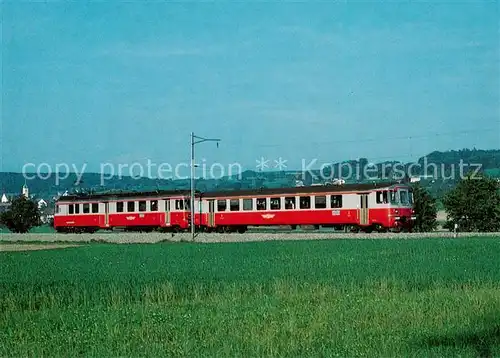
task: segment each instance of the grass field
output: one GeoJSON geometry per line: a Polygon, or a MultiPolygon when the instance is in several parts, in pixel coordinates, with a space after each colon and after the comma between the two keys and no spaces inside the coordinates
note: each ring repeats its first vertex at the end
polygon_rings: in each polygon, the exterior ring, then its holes
{"type": "Polygon", "coordinates": [[[141,355],[208,356],[465,356],[500,356],[500,238],[463,238],[459,239],[294,241],[217,244],[164,243],[152,244],[89,244],[66,249],[18,252],[0,252],[0,356],[64,356],[85,355],[96,356],[141,355]]]}

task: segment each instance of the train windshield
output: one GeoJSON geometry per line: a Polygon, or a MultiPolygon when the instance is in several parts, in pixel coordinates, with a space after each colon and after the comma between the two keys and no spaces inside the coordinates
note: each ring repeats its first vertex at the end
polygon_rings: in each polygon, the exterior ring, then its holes
{"type": "Polygon", "coordinates": [[[393,190],[392,190],[388,193],[390,193],[390,203],[393,204],[397,204],[398,202],[397,191],[393,190]]]}
{"type": "Polygon", "coordinates": [[[401,190],[400,192],[399,190],[400,196],[400,201],[402,205],[408,205],[409,203],[408,192],[405,190],[401,190]]]}

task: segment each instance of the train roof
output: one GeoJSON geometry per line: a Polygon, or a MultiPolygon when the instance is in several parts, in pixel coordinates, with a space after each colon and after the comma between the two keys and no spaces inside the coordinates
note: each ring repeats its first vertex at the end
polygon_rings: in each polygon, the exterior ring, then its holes
{"type": "MultiPolygon", "coordinates": [[[[383,183],[370,183],[315,186],[290,187],[286,188],[262,188],[252,189],[230,190],[204,192],[196,191],[195,196],[209,197],[229,197],[240,196],[263,195],[296,194],[336,192],[350,192],[369,191],[383,188],[387,188],[396,185],[404,185],[407,183],[391,182],[383,183]]],[[[92,200],[101,199],[110,200],[124,198],[144,198],[157,197],[180,196],[190,196],[190,190],[158,190],[156,191],[138,192],[134,191],[107,193],[82,193],[72,194],[60,197],[57,201],[60,202],[69,201],[92,200]]]]}
{"type": "Polygon", "coordinates": [[[240,190],[217,191],[201,193],[203,197],[224,197],[239,196],[262,195],[294,194],[305,193],[340,192],[367,191],[390,187],[396,185],[405,185],[405,183],[391,182],[387,182],[383,183],[372,183],[350,184],[319,186],[305,186],[299,187],[277,188],[246,189],[240,190]]]}

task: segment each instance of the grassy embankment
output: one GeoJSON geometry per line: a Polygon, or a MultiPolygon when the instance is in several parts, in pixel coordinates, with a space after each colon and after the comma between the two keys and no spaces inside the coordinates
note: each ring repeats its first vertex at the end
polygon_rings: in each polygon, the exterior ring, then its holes
{"type": "Polygon", "coordinates": [[[146,245],[91,244],[64,250],[0,253],[0,356],[34,355],[69,356],[80,354],[100,356],[135,355],[287,355],[398,356],[405,355],[500,356],[500,238],[470,238],[466,239],[388,240],[348,240],[244,243],[203,245],[166,243],[146,245]]]}

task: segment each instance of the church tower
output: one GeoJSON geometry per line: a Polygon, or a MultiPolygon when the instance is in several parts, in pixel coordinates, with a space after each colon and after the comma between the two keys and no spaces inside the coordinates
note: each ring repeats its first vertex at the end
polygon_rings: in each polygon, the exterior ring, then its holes
{"type": "Polygon", "coordinates": [[[29,191],[28,187],[26,183],[26,180],[25,183],[22,188],[22,195],[25,196],[28,200],[29,196],[29,191]]]}

